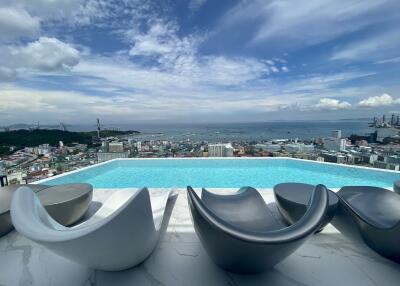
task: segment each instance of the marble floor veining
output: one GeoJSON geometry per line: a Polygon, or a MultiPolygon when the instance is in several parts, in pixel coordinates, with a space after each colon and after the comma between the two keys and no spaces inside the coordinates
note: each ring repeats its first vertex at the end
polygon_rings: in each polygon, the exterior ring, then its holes
{"type": "MultiPolygon", "coordinates": [[[[266,285],[364,285],[398,285],[400,280],[400,265],[383,258],[362,245],[356,245],[341,235],[333,226],[329,225],[320,233],[315,235],[294,253],[271,270],[257,275],[238,275],[223,271],[213,264],[202,247],[194,231],[189,212],[185,190],[175,190],[175,194],[169,201],[159,244],[149,258],[139,266],[125,271],[115,272],[94,271],[58,256],[14,231],[0,239],[0,285],[36,285],[41,286],[50,285],[73,286],[138,285],[266,285]]],[[[114,190],[96,189],[94,193],[93,202],[88,212],[87,218],[94,213],[114,190]]],[[[265,200],[278,219],[279,215],[273,202],[274,200],[271,190],[260,190],[265,200]]],[[[150,190],[154,195],[162,190],[150,190]]],[[[217,190],[228,193],[233,190],[217,190]]]]}

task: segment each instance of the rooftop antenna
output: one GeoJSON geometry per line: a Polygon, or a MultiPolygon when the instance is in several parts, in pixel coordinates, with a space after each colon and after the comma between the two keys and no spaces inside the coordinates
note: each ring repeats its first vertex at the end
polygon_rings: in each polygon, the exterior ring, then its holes
{"type": "Polygon", "coordinates": [[[66,125],[65,124],[61,122],[59,126],[59,129],[62,131],[67,131],[66,125]]]}
{"type": "Polygon", "coordinates": [[[100,129],[101,131],[100,126],[100,119],[99,118],[95,119],[97,120],[97,136],[100,140],[100,129]]]}

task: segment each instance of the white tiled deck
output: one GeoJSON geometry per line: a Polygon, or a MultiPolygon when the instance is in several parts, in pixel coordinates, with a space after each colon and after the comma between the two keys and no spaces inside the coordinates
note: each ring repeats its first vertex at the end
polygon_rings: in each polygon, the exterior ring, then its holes
{"type": "MultiPolygon", "coordinates": [[[[93,271],[49,252],[44,248],[19,235],[14,231],[0,239],[0,285],[64,285],[68,286],[91,285],[274,285],[364,285],[399,285],[400,277],[400,265],[392,262],[381,257],[365,247],[356,245],[346,239],[333,227],[329,225],[320,233],[314,236],[293,254],[270,271],[257,275],[242,276],[222,271],[214,265],[203,249],[194,231],[191,221],[185,190],[178,190],[178,195],[169,201],[167,214],[164,221],[164,227],[160,243],[149,259],[136,268],[120,272],[111,272],[93,271]]],[[[114,190],[94,190],[94,202],[89,213],[94,211],[114,190]]],[[[271,190],[261,190],[262,195],[277,215],[271,190]]]]}

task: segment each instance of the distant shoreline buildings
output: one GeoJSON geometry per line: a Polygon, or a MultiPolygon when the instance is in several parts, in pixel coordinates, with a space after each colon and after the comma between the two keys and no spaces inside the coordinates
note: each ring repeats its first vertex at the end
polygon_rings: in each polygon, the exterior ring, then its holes
{"type": "Polygon", "coordinates": [[[329,137],[304,140],[292,139],[282,139],[221,142],[217,143],[210,143],[205,141],[195,142],[189,139],[177,141],[165,140],[138,140],[138,136],[126,134],[99,137],[100,128],[94,137],[91,145],[74,143],[66,145],[61,140],[56,147],[49,144],[41,144],[37,146],[27,146],[22,149],[10,149],[9,155],[1,155],[0,160],[0,184],[27,183],[98,163],[118,158],[128,158],[199,157],[286,157],[372,167],[393,170],[399,170],[400,162],[400,132],[399,117],[392,116],[389,123],[384,116],[380,120],[374,119],[372,125],[375,129],[374,133],[367,135],[353,135],[348,138],[344,138],[341,130],[332,130],[329,137]]]}

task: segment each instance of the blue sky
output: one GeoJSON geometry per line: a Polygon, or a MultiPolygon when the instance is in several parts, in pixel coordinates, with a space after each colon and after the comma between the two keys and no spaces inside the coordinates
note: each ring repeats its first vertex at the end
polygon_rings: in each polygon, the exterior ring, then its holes
{"type": "Polygon", "coordinates": [[[107,123],[164,122],[224,122],[280,120],[313,120],[369,117],[391,112],[400,113],[400,3],[396,0],[357,1],[353,0],[317,0],[299,1],[277,0],[268,1],[188,0],[165,1],[129,0],[110,1],[98,0],[2,0],[0,6],[0,125],[23,122],[58,123],[92,123],[97,116],[107,123]]]}

